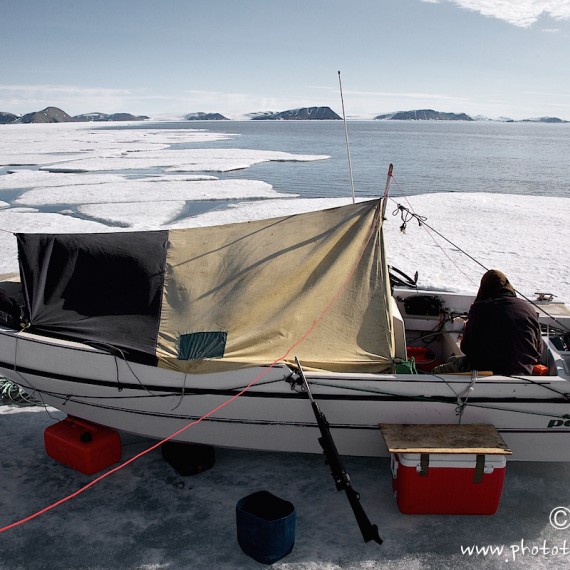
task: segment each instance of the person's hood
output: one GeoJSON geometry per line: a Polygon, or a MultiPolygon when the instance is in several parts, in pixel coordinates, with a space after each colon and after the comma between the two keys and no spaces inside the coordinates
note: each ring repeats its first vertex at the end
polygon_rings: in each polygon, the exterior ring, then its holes
{"type": "Polygon", "coordinates": [[[498,270],[493,269],[487,271],[482,277],[480,285],[475,301],[478,302],[505,296],[515,297],[516,295],[515,291],[505,274],[498,270]]]}

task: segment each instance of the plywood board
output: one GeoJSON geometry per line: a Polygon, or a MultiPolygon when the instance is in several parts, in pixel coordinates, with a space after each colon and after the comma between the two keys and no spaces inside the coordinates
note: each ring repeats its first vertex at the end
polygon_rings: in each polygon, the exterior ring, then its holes
{"type": "Polygon", "coordinates": [[[410,453],[491,454],[508,455],[512,453],[494,426],[485,424],[379,424],[380,429],[390,453],[410,453]]]}

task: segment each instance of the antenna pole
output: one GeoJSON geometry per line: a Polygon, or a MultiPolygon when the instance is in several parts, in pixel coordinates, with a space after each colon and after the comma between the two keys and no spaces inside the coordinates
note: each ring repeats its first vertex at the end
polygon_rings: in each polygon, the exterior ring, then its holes
{"type": "Polygon", "coordinates": [[[341,78],[341,73],[342,72],[338,71],[338,76],[340,93],[344,126],[347,155],[348,161],[350,181],[351,186],[352,198],[353,203],[355,203],[355,193],[353,177],[352,168],[351,157],[349,143],[348,131],[346,118],[345,111],[343,94],[341,78]]]}

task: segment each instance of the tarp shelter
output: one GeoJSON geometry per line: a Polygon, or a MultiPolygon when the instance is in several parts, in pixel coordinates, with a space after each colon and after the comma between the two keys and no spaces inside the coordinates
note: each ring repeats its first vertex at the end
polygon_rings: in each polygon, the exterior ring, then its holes
{"type": "Polygon", "coordinates": [[[293,363],[295,354],[309,368],[337,371],[383,371],[391,366],[394,351],[388,271],[384,255],[379,201],[374,200],[322,211],[221,226],[145,232],[125,232],[94,234],[17,234],[21,277],[31,331],[112,347],[150,359],[158,365],[191,372],[208,372],[240,366],[268,365],[278,359],[293,363]]]}

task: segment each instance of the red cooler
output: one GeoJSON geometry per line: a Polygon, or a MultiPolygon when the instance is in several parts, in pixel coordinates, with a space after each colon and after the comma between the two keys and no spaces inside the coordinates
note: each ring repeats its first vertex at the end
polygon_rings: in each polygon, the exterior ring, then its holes
{"type": "Polygon", "coordinates": [[[450,514],[491,515],[497,512],[502,491],[506,468],[506,460],[505,455],[444,454],[397,453],[392,455],[392,484],[398,507],[403,514],[450,514]]]}
{"type": "Polygon", "coordinates": [[[490,515],[497,511],[502,491],[506,467],[506,456],[511,455],[511,451],[495,427],[488,424],[379,424],[382,435],[392,458],[392,484],[401,513],[418,514],[490,515]]]}
{"type": "Polygon", "coordinates": [[[69,416],[67,418],[45,429],[44,434],[45,447],[48,456],[65,465],[85,474],[90,475],[102,470],[121,459],[121,443],[119,433],[113,429],[69,416]]]}

